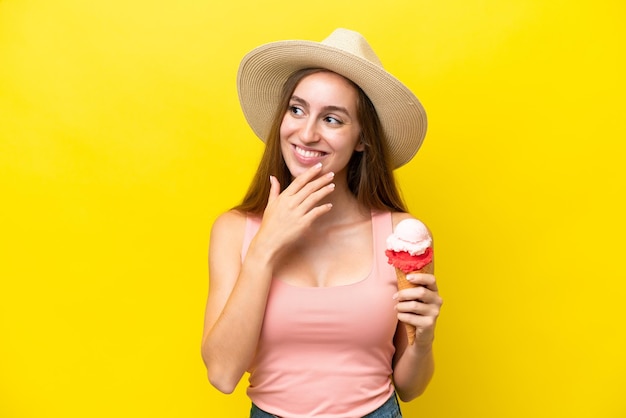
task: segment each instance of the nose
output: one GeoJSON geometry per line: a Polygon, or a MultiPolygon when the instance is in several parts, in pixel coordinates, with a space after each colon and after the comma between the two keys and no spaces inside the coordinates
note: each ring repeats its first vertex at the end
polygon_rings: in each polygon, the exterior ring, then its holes
{"type": "Polygon", "coordinates": [[[303,124],[299,130],[299,134],[300,140],[304,143],[314,143],[320,141],[320,135],[318,131],[317,121],[313,118],[308,118],[303,124]]]}

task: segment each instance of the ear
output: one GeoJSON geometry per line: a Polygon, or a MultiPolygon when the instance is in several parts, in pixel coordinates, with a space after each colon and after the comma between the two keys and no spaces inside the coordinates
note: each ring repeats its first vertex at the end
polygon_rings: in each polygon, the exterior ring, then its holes
{"type": "Polygon", "coordinates": [[[365,145],[363,141],[362,140],[358,140],[360,141],[356,144],[354,151],[361,152],[363,152],[365,149],[365,145]]]}

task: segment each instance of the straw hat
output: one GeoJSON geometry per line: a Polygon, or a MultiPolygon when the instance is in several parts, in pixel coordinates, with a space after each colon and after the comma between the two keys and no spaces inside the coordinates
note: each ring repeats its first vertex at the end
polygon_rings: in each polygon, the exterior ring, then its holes
{"type": "Polygon", "coordinates": [[[321,42],[301,40],[289,40],[270,43],[256,48],[247,54],[242,60],[238,71],[237,82],[240,102],[246,119],[257,136],[265,142],[280,96],[282,86],[291,74],[298,70],[306,68],[324,68],[339,74],[351,80],[361,88],[370,99],[375,107],[384,131],[393,168],[398,168],[411,160],[422,144],[426,131],[427,124],[425,111],[416,96],[402,83],[383,68],[382,64],[368,43],[359,33],[344,29],[337,29],[321,42]]]}

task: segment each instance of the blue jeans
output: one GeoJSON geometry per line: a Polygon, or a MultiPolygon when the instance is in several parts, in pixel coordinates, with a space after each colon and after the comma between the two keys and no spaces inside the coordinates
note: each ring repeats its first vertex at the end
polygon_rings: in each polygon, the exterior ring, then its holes
{"type": "MultiPolygon", "coordinates": [[[[364,416],[363,418],[402,418],[402,416],[397,398],[395,392],[385,403],[374,411],[364,416]]],[[[281,418],[271,414],[264,411],[259,408],[254,404],[252,404],[250,418],[281,418]]]]}

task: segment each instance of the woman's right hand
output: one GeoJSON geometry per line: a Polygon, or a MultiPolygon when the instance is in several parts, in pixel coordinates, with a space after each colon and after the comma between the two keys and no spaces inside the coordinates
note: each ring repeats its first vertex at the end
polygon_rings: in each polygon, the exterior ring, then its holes
{"type": "Polygon", "coordinates": [[[257,237],[263,241],[263,248],[274,251],[277,256],[282,250],[302,236],[315,220],[332,209],[331,203],[320,204],[320,202],[332,192],[335,186],[332,182],[335,174],[331,172],[320,175],[322,164],[318,163],[293,180],[293,181],[281,194],[280,189],[281,185],[274,176],[270,177],[271,187],[268,201],[257,237]]]}

